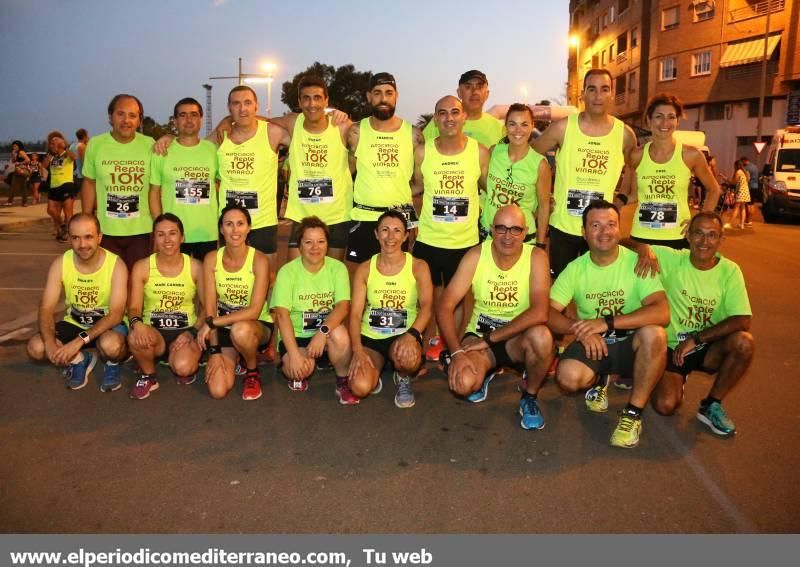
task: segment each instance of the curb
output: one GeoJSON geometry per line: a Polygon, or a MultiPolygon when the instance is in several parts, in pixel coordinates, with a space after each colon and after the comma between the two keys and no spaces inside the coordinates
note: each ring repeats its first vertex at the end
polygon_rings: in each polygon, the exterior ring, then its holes
{"type": "Polygon", "coordinates": [[[5,232],[14,231],[19,229],[42,224],[51,224],[52,222],[51,217],[46,217],[42,218],[37,218],[23,219],[0,224],[0,233],[5,232]]]}

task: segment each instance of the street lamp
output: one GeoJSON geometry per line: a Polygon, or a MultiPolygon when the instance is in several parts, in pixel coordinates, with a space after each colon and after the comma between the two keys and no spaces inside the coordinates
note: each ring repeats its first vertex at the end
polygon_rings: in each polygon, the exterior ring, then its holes
{"type": "Polygon", "coordinates": [[[578,94],[580,91],[579,83],[580,77],[580,35],[572,34],[569,39],[569,44],[575,48],[575,93],[574,102],[577,107],[578,105],[578,94]]]}
{"type": "Polygon", "coordinates": [[[523,99],[523,103],[526,104],[528,103],[528,99],[529,91],[527,86],[523,85],[520,89],[520,93],[521,93],[523,99]]]}
{"type": "Polygon", "coordinates": [[[267,118],[271,117],[271,94],[273,78],[273,73],[277,66],[273,63],[269,62],[263,64],[262,67],[266,74],[267,86],[267,118]]]}

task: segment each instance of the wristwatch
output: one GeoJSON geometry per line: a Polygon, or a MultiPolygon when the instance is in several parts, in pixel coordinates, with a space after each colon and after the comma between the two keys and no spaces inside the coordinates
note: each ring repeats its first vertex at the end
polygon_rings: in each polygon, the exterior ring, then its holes
{"type": "Polygon", "coordinates": [[[78,336],[83,342],[85,346],[91,342],[91,338],[87,331],[81,331],[78,335],[78,336]]]}
{"type": "Polygon", "coordinates": [[[212,316],[208,316],[205,321],[206,325],[212,330],[216,329],[216,327],[213,321],[214,317],[212,316]]]}
{"type": "Polygon", "coordinates": [[[605,315],[604,318],[608,328],[606,332],[611,333],[615,331],[614,322],[614,316],[612,315],[605,315]]]}
{"type": "Polygon", "coordinates": [[[320,334],[321,333],[327,337],[330,335],[330,330],[328,326],[324,324],[319,327],[320,334]]]}

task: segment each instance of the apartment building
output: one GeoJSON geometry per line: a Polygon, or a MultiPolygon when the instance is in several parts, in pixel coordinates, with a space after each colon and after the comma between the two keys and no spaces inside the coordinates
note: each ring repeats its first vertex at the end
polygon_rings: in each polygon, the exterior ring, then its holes
{"type": "Polygon", "coordinates": [[[642,115],[649,98],[660,92],[671,92],[686,104],[686,116],[679,128],[705,131],[707,144],[717,157],[723,171],[730,171],[734,160],[742,154],[756,159],[755,146],[762,84],[765,96],[761,130],[765,142],[777,128],[800,121],[800,0],[571,0],[569,5],[572,42],[568,62],[569,78],[567,92],[571,104],[576,104],[583,74],[591,67],[605,67],[614,75],[615,115],[633,126],[644,127],[642,115]],[[765,44],[767,57],[766,76],[762,83],[762,66],[765,44]]]}

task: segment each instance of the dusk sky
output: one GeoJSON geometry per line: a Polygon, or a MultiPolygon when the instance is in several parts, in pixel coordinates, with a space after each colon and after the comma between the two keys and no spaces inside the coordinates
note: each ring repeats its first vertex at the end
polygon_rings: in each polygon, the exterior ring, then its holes
{"type": "MultiPolygon", "coordinates": [[[[562,96],[566,79],[568,0],[432,1],[328,1],[278,2],[266,0],[140,0],[134,3],[107,0],[3,0],[0,15],[3,79],[0,83],[0,141],[44,139],[49,130],[60,129],[72,140],[76,129],[83,126],[93,135],[108,130],[106,106],[112,95],[124,91],[141,97],[146,114],[161,122],[166,122],[177,99],[191,95],[205,104],[203,85],[210,76],[236,75],[238,56],[244,59],[244,72],[261,72],[261,64],[270,61],[277,64],[272,95],[273,116],[287,110],[280,100],[280,84],[316,61],[337,67],[351,62],[359,71],[390,71],[397,77],[399,95],[398,114],[412,121],[432,108],[439,96],[454,93],[460,73],[475,68],[488,74],[491,93],[488,106],[523,100],[522,88],[527,86],[529,102],[562,96]]],[[[224,115],[226,94],[236,81],[214,81],[213,114],[215,122],[224,115]]],[[[261,111],[266,111],[266,85],[257,85],[261,111]]]]}

